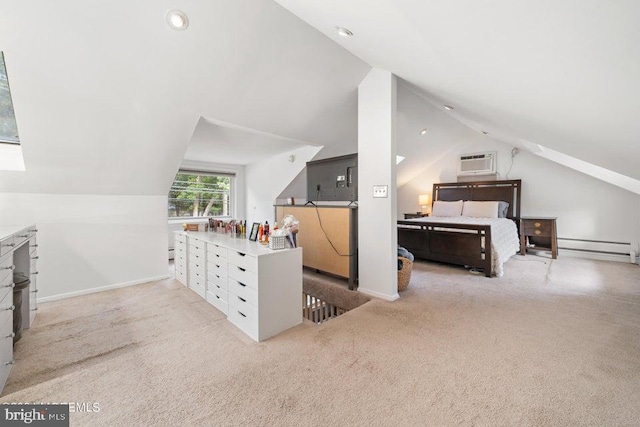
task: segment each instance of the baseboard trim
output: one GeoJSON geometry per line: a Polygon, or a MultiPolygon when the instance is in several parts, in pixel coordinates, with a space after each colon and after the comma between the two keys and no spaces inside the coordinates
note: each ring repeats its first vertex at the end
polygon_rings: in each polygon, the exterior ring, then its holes
{"type": "Polygon", "coordinates": [[[167,279],[172,276],[168,274],[165,275],[153,277],[115,284],[106,286],[87,289],[56,295],[39,298],[37,300],[38,303],[42,303],[59,300],[95,293],[142,284],[154,281],[167,279]]]}
{"type": "Polygon", "coordinates": [[[398,299],[399,299],[399,294],[397,293],[393,295],[389,295],[385,294],[375,291],[363,288],[360,285],[357,290],[360,292],[365,294],[371,296],[388,301],[394,301],[398,299]]]}

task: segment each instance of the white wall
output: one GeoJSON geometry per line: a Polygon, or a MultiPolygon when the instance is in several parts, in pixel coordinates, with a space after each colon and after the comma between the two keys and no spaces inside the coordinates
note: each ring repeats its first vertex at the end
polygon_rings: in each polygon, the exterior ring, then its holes
{"type": "Polygon", "coordinates": [[[359,103],[358,112],[358,237],[359,291],[388,300],[393,300],[399,297],[397,289],[397,278],[396,177],[396,96],[397,84],[396,77],[390,72],[374,68],[359,85],[358,96],[359,103]],[[388,186],[388,198],[373,198],[373,186],[388,186]]]}
{"type": "Polygon", "coordinates": [[[37,224],[38,230],[37,234],[39,257],[38,268],[40,273],[38,278],[39,298],[49,299],[85,293],[102,288],[143,282],[168,277],[167,248],[167,196],[132,196],[0,193],[0,224],[37,224]]]}
{"type": "Polygon", "coordinates": [[[251,223],[268,221],[272,225],[275,220],[275,214],[274,203],[283,190],[287,187],[302,170],[306,166],[306,162],[312,159],[322,147],[312,146],[304,146],[299,149],[273,156],[245,167],[246,191],[247,223],[249,228],[251,223]],[[295,158],[293,162],[288,161],[291,154],[295,158]]]}

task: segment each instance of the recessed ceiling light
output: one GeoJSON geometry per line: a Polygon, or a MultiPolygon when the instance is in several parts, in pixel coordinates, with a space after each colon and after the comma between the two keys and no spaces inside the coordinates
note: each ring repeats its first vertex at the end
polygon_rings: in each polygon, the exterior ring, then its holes
{"type": "Polygon", "coordinates": [[[349,37],[353,36],[353,33],[349,30],[345,28],[336,26],[337,27],[335,27],[339,35],[345,37],[349,37]]]}
{"type": "Polygon", "coordinates": [[[425,128],[420,131],[420,135],[425,135],[427,133],[427,129],[425,128]]]}
{"type": "Polygon", "coordinates": [[[171,28],[175,30],[180,31],[187,29],[189,25],[189,20],[185,13],[180,10],[175,9],[170,11],[166,14],[166,20],[168,24],[171,28]]]}
{"type": "Polygon", "coordinates": [[[444,108],[449,111],[453,110],[454,109],[453,107],[449,105],[445,105],[444,108]]]}

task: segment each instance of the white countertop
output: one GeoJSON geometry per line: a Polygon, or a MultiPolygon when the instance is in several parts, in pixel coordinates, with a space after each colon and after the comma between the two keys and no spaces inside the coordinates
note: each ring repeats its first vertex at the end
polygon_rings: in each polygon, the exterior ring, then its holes
{"type": "Polygon", "coordinates": [[[21,224],[23,225],[4,225],[0,226],[0,240],[13,235],[21,231],[33,226],[33,224],[29,225],[21,224]]]}
{"type": "Polygon", "coordinates": [[[258,256],[264,256],[273,255],[282,252],[296,250],[301,252],[302,248],[291,248],[276,250],[269,249],[268,245],[262,245],[261,243],[250,241],[246,238],[233,238],[228,234],[212,232],[181,231],[177,231],[177,233],[206,242],[217,244],[249,255],[258,256]]]}

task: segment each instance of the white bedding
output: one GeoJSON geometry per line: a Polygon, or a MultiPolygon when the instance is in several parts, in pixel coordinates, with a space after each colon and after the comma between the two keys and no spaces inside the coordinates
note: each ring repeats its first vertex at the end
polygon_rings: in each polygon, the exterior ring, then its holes
{"type": "MultiPolygon", "coordinates": [[[[506,218],[480,218],[464,217],[427,217],[412,219],[410,220],[415,222],[434,223],[468,224],[479,225],[491,225],[491,231],[492,273],[498,277],[502,277],[504,273],[503,264],[521,249],[516,226],[513,220],[506,218]]],[[[459,230],[450,229],[454,231],[464,232],[464,230],[459,230]]]]}

